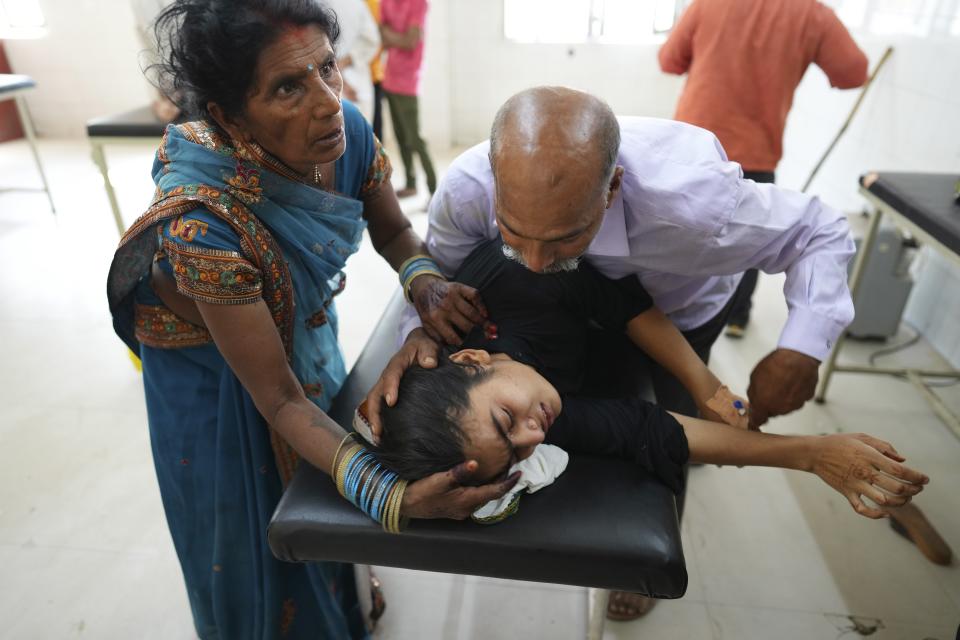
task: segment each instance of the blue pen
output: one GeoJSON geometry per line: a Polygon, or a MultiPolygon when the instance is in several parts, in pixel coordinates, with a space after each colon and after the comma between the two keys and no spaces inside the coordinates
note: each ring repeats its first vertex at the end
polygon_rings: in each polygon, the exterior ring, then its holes
{"type": "Polygon", "coordinates": [[[733,403],[734,408],[737,409],[738,416],[742,416],[746,415],[747,411],[742,401],[740,400],[735,400],[733,403]]]}

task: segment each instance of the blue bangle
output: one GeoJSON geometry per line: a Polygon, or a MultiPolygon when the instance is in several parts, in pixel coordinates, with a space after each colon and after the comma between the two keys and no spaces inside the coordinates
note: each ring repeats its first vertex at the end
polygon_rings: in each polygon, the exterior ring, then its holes
{"type": "Polygon", "coordinates": [[[362,510],[369,514],[369,510],[366,501],[366,496],[368,489],[372,484],[375,476],[377,475],[377,471],[379,467],[379,463],[375,463],[375,466],[371,465],[369,468],[367,475],[360,492],[359,505],[362,510]]]}
{"type": "Polygon", "coordinates": [[[356,506],[358,506],[356,498],[357,489],[364,470],[369,462],[373,457],[372,453],[367,451],[355,457],[348,466],[347,475],[345,483],[345,490],[348,500],[356,506]]]}
{"type": "Polygon", "coordinates": [[[382,521],[383,512],[388,497],[393,487],[400,477],[395,473],[386,469],[386,472],[375,497],[372,507],[372,513],[370,514],[375,520],[382,521]]]}

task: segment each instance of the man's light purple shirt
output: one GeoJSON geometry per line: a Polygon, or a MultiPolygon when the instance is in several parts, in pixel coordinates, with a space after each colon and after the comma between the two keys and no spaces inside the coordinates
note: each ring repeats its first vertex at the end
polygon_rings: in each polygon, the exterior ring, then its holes
{"type": "MultiPolygon", "coordinates": [[[[823,360],[842,331],[853,320],[853,306],[847,285],[847,264],[855,249],[845,217],[815,197],[743,179],[740,165],[729,161],[717,138],[708,131],[684,123],[652,118],[622,117],[618,165],[624,167],[623,182],[584,258],[611,279],[635,274],[660,308],[682,331],[697,328],[715,317],[729,301],[745,269],[757,268],[767,273],[786,272],[784,290],[789,317],[779,339],[779,347],[795,350],[823,360]]],[[[475,246],[498,235],[494,207],[494,181],[488,157],[488,141],[466,151],[453,162],[430,202],[427,246],[445,274],[451,276],[475,246]]],[[[401,336],[420,324],[415,311],[407,306],[401,336]]]]}

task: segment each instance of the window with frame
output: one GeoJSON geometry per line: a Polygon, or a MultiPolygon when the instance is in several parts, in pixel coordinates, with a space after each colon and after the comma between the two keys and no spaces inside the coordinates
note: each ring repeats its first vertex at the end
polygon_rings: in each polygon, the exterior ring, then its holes
{"type": "Polygon", "coordinates": [[[22,38],[37,37],[44,34],[46,22],[38,0],[0,0],[0,38],[22,38]]]}
{"type": "Polygon", "coordinates": [[[504,0],[504,34],[507,40],[523,43],[559,43],[572,44],[585,43],[634,44],[662,40],[661,36],[672,29],[689,0],[504,0]]]}

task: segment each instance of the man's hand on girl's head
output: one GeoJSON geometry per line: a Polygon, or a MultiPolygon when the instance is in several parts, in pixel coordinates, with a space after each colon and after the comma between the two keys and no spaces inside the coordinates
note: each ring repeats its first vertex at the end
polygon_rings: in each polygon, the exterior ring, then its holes
{"type": "Polygon", "coordinates": [[[381,401],[384,400],[389,407],[396,403],[400,379],[405,371],[414,364],[427,368],[436,368],[441,346],[420,327],[410,332],[403,346],[390,360],[376,383],[366,397],[367,416],[374,442],[378,442],[382,431],[382,424],[380,415],[381,401]]]}

